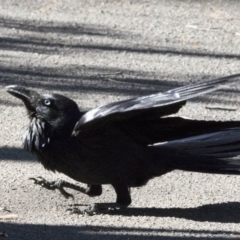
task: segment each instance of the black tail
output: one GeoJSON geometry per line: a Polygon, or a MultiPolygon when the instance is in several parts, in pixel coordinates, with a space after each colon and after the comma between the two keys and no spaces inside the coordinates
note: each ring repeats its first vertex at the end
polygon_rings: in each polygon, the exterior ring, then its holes
{"type": "Polygon", "coordinates": [[[182,139],[165,143],[158,145],[153,146],[162,149],[171,149],[174,156],[171,160],[171,163],[174,169],[207,173],[224,174],[240,174],[240,128],[235,128],[231,129],[227,129],[223,131],[182,139]]]}
{"type": "Polygon", "coordinates": [[[205,173],[220,174],[225,174],[240,175],[240,160],[219,159],[217,158],[202,156],[194,156],[190,159],[191,158],[186,158],[181,161],[182,162],[177,161],[173,162],[173,169],[177,169],[181,170],[197,172],[205,173]]]}

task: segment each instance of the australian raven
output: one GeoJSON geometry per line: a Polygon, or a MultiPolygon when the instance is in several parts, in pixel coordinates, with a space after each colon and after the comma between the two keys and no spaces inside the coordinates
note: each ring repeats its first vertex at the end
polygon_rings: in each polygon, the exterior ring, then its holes
{"type": "Polygon", "coordinates": [[[82,192],[90,196],[99,196],[102,192],[101,184],[112,184],[117,196],[116,203],[98,203],[90,206],[86,211],[90,213],[113,207],[126,207],[131,203],[130,188],[143,186],[151,179],[177,169],[197,172],[223,174],[240,174],[240,161],[232,159],[240,153],[240,121],[230,122],[221,122],[192,120],[170,115],[177,113],[187,100],[220,89],[234,79],[240,78],[240,74],[181,87],[164,92],[117,102],[96,108],[86,112],[81,111],[74,101],[64,96],[57,94],[41,94],[22,86],[12,85],[7,87],[7,91],[14,96],[22,100],[27,110],[30,122],[24,136],[24,148],[33,153],[46,169],[60,172],[79,182],[87,184],[87,189],[64,181],[49,182],[41,178],[35,178],[35,182],[51,189],[59,188],[66,197],[71,196],[63,188],[71,188],[82,192]]]}

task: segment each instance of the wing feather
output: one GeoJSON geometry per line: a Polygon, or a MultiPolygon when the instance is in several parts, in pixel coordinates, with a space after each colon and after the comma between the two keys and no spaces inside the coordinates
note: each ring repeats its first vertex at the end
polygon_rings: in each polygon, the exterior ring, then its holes
{"type": "Polygon", "coordinates": [[[159,117],[176,113],[185,103],[186,100],[208,93],[224,88],[227,84],[231,84],[234,79],[240,77],[240,74],[236,74],[225,77],[201,83],[197,83],[173,89],[162,93],[158,93],[117,102],[116,102],[96,108],[89,111],[84,114],[77,123],[73,131],[73,135],[89,127],[100,127],[101,123],[106,123],[111,120],[123,119],[130,118],[142,112],[150,113],[154,113],[155,117],[157,112],[159,117]]]}

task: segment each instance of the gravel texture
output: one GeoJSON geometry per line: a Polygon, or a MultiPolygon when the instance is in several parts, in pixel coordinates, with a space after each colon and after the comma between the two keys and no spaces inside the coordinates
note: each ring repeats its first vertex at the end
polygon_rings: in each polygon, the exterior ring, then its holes
{"type": "MultiPolygon", "coordinates": [[[[214,0],[210,1],[182,0],[117,1],[39,0],[34,1],[0,0],[0,155],[0,236],[13,240],[71,239],[197,239],[240,239],[240,180],[238,176],[214,175],[175,171],[153,180],[141,188],[132,189],[132,203],[128,210],[91,216],[71,214],[65,209],[75,206],[81,208],[90,203],[115,201],[115,195],[111,186],[104,186],[103,195],[93,199],[74,192],[75,200],[65,200],[58,191],[49,191],[33,184],[28,178],[37,175],[53,180],[57,178],[69,179],[62,175],[48,172],[29,154],[22,150],[21,135],[28,120],[22,103],[5,92],[5,86],[12,84],[19,84],[43,91],[52,91],[67,95],[75,100],[84,110],[118,100],[165,90],[188,83],[206,80],[240,72],[240,1],[232,0],[226,1],[214,0]]],[[[187,117],[200,119],[233,120],[240,120],[240,83],[234,87],[190,101],[179,114],[187,117]]]]}

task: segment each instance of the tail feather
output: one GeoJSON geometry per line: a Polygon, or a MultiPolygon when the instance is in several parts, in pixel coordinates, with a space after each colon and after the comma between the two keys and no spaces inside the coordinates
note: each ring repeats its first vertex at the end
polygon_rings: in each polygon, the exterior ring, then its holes
{"type": "Polygon", "coordinates": [[[200,135],[196,136],[168,142],[163,144],[165,146],[171,147],[186,151],[193,154],[200,155],[204,155],[223,158],[226,158],[238,156],[240,153],[240,128],[230,128],[232,129],[227,129],[218,132],[200,135]]]}
{"type": "Polygon", "coordinates": [[[189,154],[186,158],[176,159],[172,161],[172,165],[174,169],[197,172],[205,173],[222,174],[227,174],[240,175],[240,160],[225,159],[212,157],[213,156],[207,156],[195,155],[189,154]]]}
{"type": "Polygon", "coordinates": [[[155,145],[154,147],[158,147],[164,149],[172,149],[173,152],[176,152],[175,156],[171,160],[174,169],[178,169],[182,170],[199,172],[221,174],[233,174],[240,175],[240,128],[234,128],[230,129],[227,129],[223,131],[207,134],[197,136],[163,143],[159,145],[155,145]]]}

